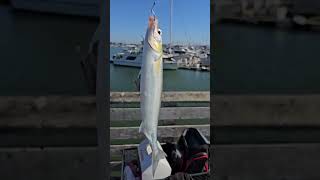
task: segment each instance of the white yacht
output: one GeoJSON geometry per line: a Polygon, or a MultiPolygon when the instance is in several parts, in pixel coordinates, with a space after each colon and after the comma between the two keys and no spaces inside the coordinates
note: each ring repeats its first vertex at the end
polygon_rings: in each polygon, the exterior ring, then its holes
{"type": "MultiPolygon", "coordinates": [[[[138,67],[140,68],[142,64],[142,48],[138,49],[135,47],[136,48],[131,48],[120,53],[116,53],[111,59],[111,60],[114,64],[115,65],[125,66],[138,67]]],[[[168,54],[164,53],[163,56],[163,69],[166,70],[174,70],[178,69],[178,66],[176,61],[173,56],[171,56],[168,54]]]]}

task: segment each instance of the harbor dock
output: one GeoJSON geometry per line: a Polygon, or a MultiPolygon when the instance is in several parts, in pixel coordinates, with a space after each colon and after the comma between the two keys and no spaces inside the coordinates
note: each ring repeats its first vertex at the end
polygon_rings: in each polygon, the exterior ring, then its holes
{"type": "MultiPolygon", "coordinates": [[[[191,46],[192,45],[187,46],[181,45],[174,45],[172,48],[167,45],[163,45],[163,49],[164,70],[170,70],[183,69],[205,71],[210,71],[210,65],[211,59],[209,46],[205,45],[191,46]]],[[[116,65],[124,66],[139,67],[141,66],[142,50],[142,46],[139,44],[130,44],[110,42],[110,48],[117,48],[122,49],[122,52],[114,54],[112,54],[112,58],[110,59],[110,63],[114,63],[116,65]]]]}

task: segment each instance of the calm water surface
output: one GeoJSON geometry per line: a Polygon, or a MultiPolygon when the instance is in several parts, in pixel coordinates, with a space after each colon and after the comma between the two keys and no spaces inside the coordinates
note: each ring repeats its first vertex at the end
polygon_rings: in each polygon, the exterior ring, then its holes
{"type": "Polygon", "coordinates": [[[216,92],[227,93],[315,93],[320,93],[320,37],[320,32],[315,32],[295,30],[287,30],[271,27],[252,26],[235,24],[219,24],[215,26],[216,30],[214,36],[215,41],[214,50],[214,60],[216,69],[212,83],[216,92]]]}
{"type": "Polygon", "coordinates": [[[0,59],[1,63],[0,70],[0,80],[1,84],[0,95],[27,95],[66,94],[79,95],[87,93],[87,88],[81,68],[80,61],[85,55],[88,49],[88,45],[97,25],[97,20],[76,17],[20,12],[13,11],[8,7],[0,6],[0,59]]]}

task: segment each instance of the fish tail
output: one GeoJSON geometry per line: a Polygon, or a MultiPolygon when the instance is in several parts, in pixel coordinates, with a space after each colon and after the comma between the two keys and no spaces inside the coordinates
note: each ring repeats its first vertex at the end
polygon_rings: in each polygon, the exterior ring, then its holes
{"type": "Polygon", "coordinates": [[[149,141],[149,142],[153,142],[151,140],[151,136],[149,132],[145,130],[144,123],[143,121],[140,125],[139,129],[139,133],[143,133],[149,141]]]}
{"type": "Polygon", "coordinates": [[[166,153],[158,147],[158,145],[156,145],[156,146],[152,151],[152,166],[153,178],[155,174],[155,170],[157,169],[159,161],[161,160],[159,159],[163,159],[166,158],[166,153]]]}

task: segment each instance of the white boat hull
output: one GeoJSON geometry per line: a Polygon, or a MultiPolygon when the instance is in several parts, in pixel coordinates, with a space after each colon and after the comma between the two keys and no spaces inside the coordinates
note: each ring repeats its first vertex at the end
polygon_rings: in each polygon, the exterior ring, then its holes
{"type": "Polygon", "coordinates": [[[116,65],[126,66],[137,67],[141,67],[141,62],[133,62],[122,60],[116,60],[112,62],[116,65]]]}
{"type": "MultiPolygon", "coordinates": [[[[114,59],[113,64],[121,66],[125,66],[136,67],[141,68],[141,62],[137,61],[133,61],[119,60],[115,60],[114,59]]],[[[164,70],[174,70],[178,69],[177,63],[163,63],[163,66],[164,70]]]]}

